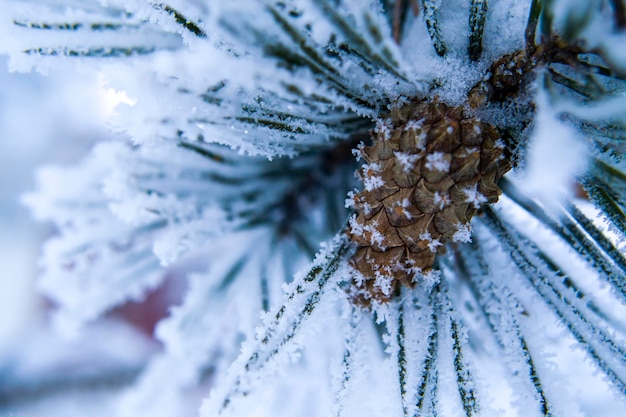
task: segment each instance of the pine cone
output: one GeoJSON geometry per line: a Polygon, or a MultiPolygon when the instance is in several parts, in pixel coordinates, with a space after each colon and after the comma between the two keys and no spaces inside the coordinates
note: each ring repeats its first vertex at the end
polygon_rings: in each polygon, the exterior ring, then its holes
{"type": "Polygon", "coordinates": [[[493,63],[490,70],[490,75],[487,79],[480,82],[471,89],[468,95],[468,103],[470,107],[475,109],[481,107],[488,101],[502,102],[508,97],[516,95],[523,82],[527,81],[527,75],[543,58],[544,47],[535,50],[535,55],[529,56],[528,51],[524,50],[505,55],[493,63]]]}
{"type": "Polygon", "coordinates": [[[388,301],[401,283],[412,288],[419,277],[427,274],[433,269],[436,253],[444,251],[444,245],[449,242],[465,242],[470,240],[470,220],[482,205],[496,202],[501,192],[496,183],[511,167],[504,155],[504,144],[497,129],[473,117],[464,115],[463,107],[451,107],[437,101],[430,103],[414,103],[406,105],[380,121],[374,132],[373,146],[360,146],[360,154],[366,162],[359,171],[365,189],[350,196],[356,214],[351,220],[347,235],[359,246],[350,263],[355,270],[356,301],[365,305],[372,298],[380,302],[388,301]]]}

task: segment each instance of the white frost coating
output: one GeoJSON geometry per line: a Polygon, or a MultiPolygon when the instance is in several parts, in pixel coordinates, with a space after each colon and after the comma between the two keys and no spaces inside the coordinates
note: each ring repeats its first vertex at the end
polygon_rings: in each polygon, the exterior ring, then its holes
{"type": "Polygon", "coordinates": [[[395,157],[402,167],[404,172],[408,173],[414,168],[415,164],[421,157],[421,155],[415,154],[410,154],[402,152],[394,152],[395,157]]]}
{"type": "Polygon", "coordinates": [[[437,270],[431,270],[426,273],[421,273],[419,277],[419,282],[423,287],[425,291],[430,292],[436,284],[437,285],[441,280],[441,272],[437,270]]]}
{"type": "Polygon", "coordinates": [[[356,215],[354,215],[350,218],[349,223],[350,229],[352,234],[356,236],[365,237],[369,234],[372,245],[375,245],[384,250],[382,243],[385,238],[376,228],[379,224],[375,221],[371,222],[365,225],[358,223],[356,215]]]}
{"type": "MultiPolygon", "coordinates": [[[[320,365],[329,359],[324,353],[342,352],[343,344],[335,342],[343,339],[339,331],[344,329],[336,318],[337,308],[347,301],[341,290],[336,292],[338,281],[348,276],[348,266],[345,260],[335,258],[339,246],[348,244],[344,238],[338,237],[329,244],[324,246],[308,270],[298,273],[293,283],[285,288],[289,302],[279,310],[275,309],[264,317],[263,324],[257,331],[257,340],[246,342],[242,349],[242,354],[232,367],[224,383],[211,392],[211,397],[202,405],[201,416],[234,415],[247,415],[255,410],[264,415],[277,405],[273,400],[278,399],[283,406],[286,400],[284,392],[294,392],[298,397],[309,392],[292,391],[289,385],[300,386],[296,381],[304,374],[300,372],[281,373],[281,378],[276,378],[276,374],[285,369],[292,371],[304,366],[310,374],[306,379],[319,389],[315,397],[324,403],[332,398],[326,398],[327,389],[315,382],[327,382],[327,366],[320,365]],[[307,277],[307,272],[318,268],[340,268],[330,276],[318,273],[312,279],[307,277]],[[291,365],[301,355],[308,359],[295,366],[291,365]],[[230,406],[223,410],[226,398],[230,406]],[[323,330],[324,337],[318,337],[323,330]],[[268,397],[268,391],[275,393],[268,397]],[[323,296],[316,297],[321,291],[323,296]],[[272,396],[283,393],[277,398],[272,396]],[[314,353],[310,358],[308,352],[314,353]],[[307,364],[311,359],[310,368],[307,364]],[[280,380],[288,383],[283,385],[280,380]],[[311,299],[316,301],[311,305],[311,299]]],[[[281,415],[287,415],[308,405],[314,407],[313,415],[327,415],[321,410],[317,409],[321,404],[307,401],[299,406],[297,397],[294,404],[282,409],[281,415]]],[[[302,416],[311,413],[307,410],[302,416]]],[[[369,341],[365,346],[372,346],[369,341]]]]}
{"type": "Polygon", "coordinates": [[[433,171],[444,172],[448,172],[450,168],[450,161],[444,158],[445,154],[441,152],[435,152],[426,156],[426,163],[425,165],[428,170],[433,171]]]}
{"type": "Polygon", "coordinates": [[[372,211],[371,205],[366,201],[364,196],[360,196],[357,201],[357,197],[359,196],[360,190],[356,189],[348,192],[347,197],[345,201],[345,207],[350,209],[354,209],[358,201],[359,205],[362,209],[365,215],[369,215],[372,211]]]}
{"type": "Polygon", "coordinates": [[[412,204],[408,198],[405,198],[400,201],[394,203],[393,207],[397,207],[401,208],[402,213],[406,218],[411,219],[412,217],[411,213],[406,209],[412,205],[412,204]]]}
{"type": "Polygon", "coordinates": [[[150,288],[158,285],[164,275],[151,251],[152,237],[162,229],[156,224],[153,229],[133,228],[116,218],[107,207],[108,199],[101,193],[101,182],[110,170],[109,160],[101,150],[107,148],[106,143],[97,147],[94,154],[76,166],[65,168],[51,167],[41,170],[38,180],[39,190],[24,197],[24,201],[31,206],[39,218],[54,221],[59,229],[59,234],[45,244],[40,264],[45,269],[37,285],[60,307],[55,321],[62,329],[72,333],[83,323],[96,318],[105,311],[127,300],[138,299],[150,288]]]}
{"type": "Polygon", "coordinates": [[[362,168],[366,176],[372,175],[372,173],[376,172],[380,172],[382,168],[380,164],[375,162],[373,162],[368,164],[364,164],[362,168]]]}
{"type": "Polygon", "coordinates": [[[444,245],[437,239],[433,239],[429,231],[424,233],[420,234],[419,238],[424,241],[428,242],[428,247],[430,251],[434,253],[437,252],[438,247],[444,245]]]}
{"type": "Polygon", "coordinates": [[[357,189],[353,189],[347,193],[347,196],[344,203],[344,207],[350,209],[354,209],[355,207],[355,199],[359,192],[359,190],[357,189]]]}
{"type": "Polygon", "coordinates": [[[380,135],[382,140],[389,140],[393,127],[390,121],[386,119],[379,119],[376,121],[376,125],[374,131],[380,135]]]}
{"type": "Polygon", "coordinates": [[[525,191],[547,202],[557,202],[572,195],[574,191],[574,177],[585,169],[587,161],[585,147],[578,138],[578,134],[559,120],[559,115],[548,101],[548,97],[543,93],[539,93],[537,99],[538,108],[535,127],[530,142],[527,158],[527,168],[523,175],[524,180],[521,185],[525,191]]]}
{"type": "MultiPolygon", "coordinates": [[[[462,151],[462,155],[465,156],[470,156],[479,152],[480,152],[480,148],[478,147],[463,147],[462,151]]],[[[498,141],[502,142],[499,138],[498,141]]],[[[496,147],[500,147],[497,145],[496,143],[496,147]]]]}
{"type": "Polygon", "coordinates": [[[443,195],[438,191],[437,190],[434,194],[433,199],[434,204],[441,210],[447,206],[451,204],[451,202],[450,198],[448,194],[443,195]]]}
{"type": "Polygon", "coordinates": [[[479,192],[477,188],[477,184],[466,188],[462,190],[466,197],[465,202],[473,204],[474,208],[478,208],[482,205],[487,202],[487,198],[479,192]]]}
{"type": "Polygon", "coordinates": [[[356,157],[357,162],[361,160],[366,146],[364,142],[361,141],[354,150],[353,148],[352,151],[352,155],[356,157]]]}
{"type": "Polygon", "coordinates": [[[363,236],[364,230],[363,225],[359,223],[356,221],[357,217],[355,213],[354,215],[350,217],[349,221],[349,225],[351,229],[351,233],[357,236],[363,236]]]}
{"type": "Polygon", "coordinates": [[[422,127],[424,123],[424,119],[414,120],[416,119],[411,119],[405,124],[404,129],[406,131],[414,131],[414,132],[418,130],[422,127]]]}
{"type": "Polygon", "coordinates": [[[385,237],[380,231],[376,229],[378,222],[372,222],[364,227],[365,230],[370,233],[370,240],[372,245],[380,248],[384,250],[386,247],[382,245],[383,240],[384,242],[385,237]]]}
{"type": "MultiPolygon", "coordinates": [[[[543,392],[552,401],[552,409],[556,414],[581,416],[580,403],[574,400],[574,396],[587,396],[588,386],[580,386],[584,389],[575,394],[571,391],[572,385],[563,383],[564,375],[560,372],[566,369],[557,365],[556,358],[569,358],[572,362],[568,367],[583,371],[584,365],[579,352],[568,349],[574,340],[568,332],[564,332],[554,310],[549,308],[537,291],[546,289],[542,286],[534,287],[508,261],[508,255],[494,238],[481,227],[479,233],[481,240],[489,243],[484,250],[491,256],[487,259],[492,269],[491,274],[507,274],[508,280],[500,282],[489,277],[479,284],[483,289],[491,292],[485,296],[489,306],[487,310],[493,320],[498,320],[496,336],[505,340],[504,353],[504,360],[515,376],[511,382],[515,391],[515,404],[519,409],[539,400],[537,391],[528,378],[520,378],[528,369],[528,353],[532,354],[533,364],[540,379],[543,392]],[[527,305],[532,305],[538,315],[545,317],[542,321],[531,320],[525,315],[527,305]],[[521,351],[520,335],[526,344],[527,352],[521,351]]],[[[547,248],[549,253],[566,258],[575,263],[579,261],[552,235],[544,228],[534,229],[533,233],[541,240],[547,239],[552,241],[547,248]]],[[[518,227],[528,228],[536,221],[512,204],[507,204],[507,209],[520,213],[522,218],[515,218],[518,227]]],[[[560,283],[554,287],[561,290],[568,300],[558,301],[552,297],[552,303],[572,302],[576,297],[573,292],[563,291],[564,284],[560,283]]],[[[583,281],[595,278],[593,273],[581,272],[580,277],[583,281]]],[[[544,415],[538,408],[529,414],[537,416],[544,415]]],[[[588,381],[592,379],[590,374],[582,379],[588,381]]],[[[555,275],[553,284],[560,280],[555,275]]],[[[590,337],[586,340],[593,341],[594,337],[590,337]]],[[[591,373],[598,374],[595,368],[591,373]]],[[[548,272],[542,268],[542,273],[548,272]]],[[[574,301],[577,305],[580,300],[574,301]]]]}
{"type": "Polygon", "coordinates": [[[616,97],[611,97],[600,100],[592,104],[581,105],[571,101],[557,102],[553,104],[554,107],[553,112],[555,115],[562,112],[570,114],[585,120],[594,121],[615,120],[626,121],[626,102],[623,95],[619,95],[616,97]]]}
{"type": "Polygon", "coordinates": [[[467,224],[457,223],[456,228],[457,229],[453,236],[453,241],[456,242],[471,242],[471,226],[468,222],[467,224]]]}
{"type": "MultiPolygon", "coordinates": [[[[260,280],[251,279],[259,268],[267,267],[268,275],[287,278],[307,263],[303,255],[293,248],[293,243],[288,240],[281,241],[279,250],[270,255],[272,235],[264,228],[232,234],[215,242],[207,249],[207,253],[218,254],[208,271],[190,276],[188,292],[182,304],[172,309],[170,316],[159,324],[156,331],[157,336],[166,349],[153,359],[136,386],[127,392],[120,404],[120,416],[132,417],[148,411],[160,415],[163,408],[170,408],[166,415],[196,415],[187,412],[190,403],[185,397],[185,387],[198,385],[202,379],[202,370],[211,367],[216,376],[225,373],[238,352],[241,339],[248,340],[254,338],[259,312],[262,308],[262,299],[257,295],[262,292],[260,280]],[[225,289],[220,286],[230,270],[243,258],[247,258],[240,274],[225,289]]],[[[268,281],[267,291],[269,306],[274,307],[282,295],[281,279],[268,281]]]]}
{"type": "Polygon", "coordinates": [[[370,176],[366,176],[363,180],[365,188],[368,191],[372,191],[376,189],[385,185],[385,183],[381,176],[371,175],[370,176]]]}
{"type": "Polygon", "coordinates": [[[394,278],[392,274],[384,270],[385,273],[381,273],[380,271],[376,271],[376,274],[374,286],[380,290],[385,296],[389,296],[392,290],[392,286],[394,278]]]}
{"type": "MultiPolygon", "coordinates": [[[[249,212],[259,205],[272,205],[291,189],[292,178],[278,178],[272,184],[275,193],[268,193],[251,202],[240,201],[236,197],[242,193],[257,191],[260,186],[256,179],[273,166],[264,159],[244,157],[224,147],[213,147],[211,151],[222,163],[165,142],[134,148],[120,142],[104,142],[95,147],[91,155],[75,167],[43,169],[39,179],[40,190],[24,198],[40,219],[55,221],[61,233],[46,245],[42,261],[45,271],[39,285],[60,307],[59,321],[74,328],[83,322],[95,319],[106,310],[129,299],[137,299],[149,288],[157,286],[166,272],[160,266],[168,266],[237,228],[241,221],[237,215],[234,221],[228,216],[232,213],[249,212]],[[235,180],[243,177],[249,179],[238,186],[206,181],[209,174],[235,180]]],[[[380,232],[372,236],[380,238],[380,232]]]]}

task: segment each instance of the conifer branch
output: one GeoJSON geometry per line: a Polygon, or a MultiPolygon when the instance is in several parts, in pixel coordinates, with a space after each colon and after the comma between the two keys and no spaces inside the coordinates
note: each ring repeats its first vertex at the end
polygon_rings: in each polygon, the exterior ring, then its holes
{"type": "Polygon", "coordinates": [[[61,47],[57,48],[53,48],[49,47],[31,48],[23,50],[23,53],[29,55],[52,56],[82,57],[93,58],[115,58],[136,56],[153,54],[157,49],[153,47],[138,47],[105,47],[99,48],[77,49],[65,48],[61,47]]]}
{"type": "Polygon", "coordinates": [[[488,0],[472,0],[470,4],[470,15],[469,19],[470,37],[468,51],[470,59],[475,61],[479,59],[483,48],[482,43],[488,8],[488,0]]]}
{"type": "Polygon", "coordinates": [[[304,320],[311,316],[320,300],[322,293],[326,291],[326,286],[349,251],[350,247],[346,237],[338,237],[329,249],[329,253],[316,261],[301,281],[296,284],[284,303],[266,324],[263,333],[258,336],[256,346],[243,365],[244,373],[238,374],[221,402],[220,412],[225,411],[236,397],[247,394],[244,381],[248,373],[258,372],[291,340],[295,337],[304,320]],[[298,311],[292,311],[292,304],[295,299],[300,299],[298,311]]]}
{"type": "Polygon", "coordinates": [[[599,207],[615,227],[615,231],[622,235],[626,235],[626,214],[625,210],[626,204],[623,203],[619,197],[614,194],[606,184],[602,185],[602,181],[598,178],[590,175],[582,177],[580,181],[582,185],[592,201],[599,207]]]}
{"type": "Polygon", "coordinates": [[[155,10],[163,11],[168,14],[172,16],[177,24],[181,25],[182,27],[196,36],[200,38],[206,38],[206,34],[204,30],[198,26],[195,22],[191,21],[177,10],[166,4],[160,3],[152,3],[155,10]]]}
{"type": "Polygon", "coordinates": [[[434,290],[429,298],[432,309],[432,313],[429,320],[429,332],[427,353],[424,358],[419,371],[420,378],[418,384],[417,390],[414,395],[414,400],[416,407],[414,417],[421,415],[436,415],[436,400],[437,394],[438,372],[436,362],[438,358],[439,342],[438,337],[439,335],[437,330],[439,326],[439,312],[440,306],[435,300],[434,290]]]}
{"type": "Polygon", "coordinates": [[[49,23],[43,22],[39,23],[14,20],[13,23],[17,26],[31,29],[35,29],[55,31],[73,31],[88,30],[96,32],[105,31],[134,30],[138,29],[143,25],[138,23],[123,23],[101,22],[83,23],[79,22],[69,23],[70,22],[62,23],[49,23]]]}
{"type": "Polygon", "coordinates": [[[440,14],[439,10],[441,6],[441,0],[422,0],[423,13],[428,32],[434,48],[438,55],[443,57],[447,51],[447,47],[443,39],[443,36],[440,25],[440,14]]]}
{"type": "Polygon", "coordinates": [[[540,251],[536,246],[511,228],[504,225],[491,208],[486,208],[486,215],[482,220],[493,232],[499,239],[506,251],[511,252],[511,258],[517,266],[519,271],[525,276],[546,303],[566,326],[572,335],[580,344],[584,346],[587,353],[620,391],[626,390],[626,381],[624,377],[626,369],[626,351],[607,334],[593,323],[580,308],[582,304],[564,288],[563,284],[568,278],[548,256],[540,251]]]}
{"type": "Polygon", "coordinates": [[[398,71],[399,64],[394,58],[392,53],[385,44],[382,33],[366,11],[364,17],[368,24],[367,29],[374,43],[374,45],[370,45],[364,37],[364,34],[357,31],[357,28],[347,20],[345,16],[339,13],[336,6],[332,4],[331,0],[320,0],[323,9],[331,21],[336,25],[338,32],[346,38],[347,42],[346,44],[339,45],[340,49],[356,54],[364,61],[374,64],[407,81],[398,71]],[[374,49],[374,46],[381,48],[380,53],[374,49]]]}
{"type": "Polygon", "coordinates": [[[543,7],[543,0],[532,0],[527,24],[525,32],[525,42],[526,46],[525,48],[527,56],[531,56],[535,53],[536,47],[536,31],[539,20],[543,7]]]}
{"type": "Polygon", "coordinates": [[[0,381],[0,410],[4,411],[18,408],[21,405],[49,399],[69,391],[77,393],[116,392],[133,384],[142,371],[142,367],[121,367],[116,369],[111,369],[95,374],[89,374],[72,377],[65,375],[52,375],[41,377],[36,381],[0,381]]]}
{"type": "MultiPolygon", "coordinates": [[[[521,303],[504,284],[499,284],[487,278],[496,274],[490,267],[487,261],[488,257],[478,238],[474,237],[473,245],[468,245],[462,249],[458,258],[460,270],[466,277],[473,296],[479,306],[483,317],[489,326],[505,356],[504,360],[510,368],[512,365],[507,357],[521,357],[526,368],[525,373],[516,368],[511,369],[511,373],[518,379],[528,378],[534,388],[537,405],[544,417],[554,417],[551,404],[546,396],[542,381],[534,364],[534,360],[520,326],[516,312],[522,310],[521,303]],[[501,321],[506,321],[509,325],[506,329],[502,329],[500,325],[501,321]]],[[[499,273],[494,278],[501,278],[499,273]]]]}
{"type": "Polygon", "coordinates": [[[617,253],[616,248],[592,226],[588,219],[578,211],[577,207],[571,206],[562,210],[560,219],[554,220],[536,203],[526,196],[509,180],[503,179],[500,184],[504,193],[516,203],[536,218],[543,224],[549,227],[590,263],[596,269],[602,272],[601,276],[609,280],[626,298],[626,266],[622,256],[617,253]],[[580,220],[585,227],[581,227],[580,220]],[[569,216],[574,216],[575,221],[569,216]]]}

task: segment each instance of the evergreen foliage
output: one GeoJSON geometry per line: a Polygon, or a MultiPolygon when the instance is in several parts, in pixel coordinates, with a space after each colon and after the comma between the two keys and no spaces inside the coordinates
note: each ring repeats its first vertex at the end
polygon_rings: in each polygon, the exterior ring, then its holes
{"type": "Polygon", "coordinates": [[[119,415],[197,415],[185,406],[191,388],[210,382],[199,415],[372,416],[502,415],[503,403],[525,416],[577,416],[586,412],[576,398],[575,371],[557,364],[562,356],[590,364],[617,403],[626,401],[626,162],[624,158],[626,139],[626,14],[623,0],[454,0],[268,0],[198,1],[97,0],[4,1],[0,32],[13,69],[81,68],[102,73],[110,85],[138,101],[132,106],[120,106],[111,140],[98,144],[82,163],[69,167],[48,167],[40,172],[38,189],[24,198],[37,217],[55,223],[59,233],[45,244],[41,287],[59,306],[57,321],[75,328],[162,283],[167,268],[182,267],[201,257],[207,271],[190,274],[187,296],[158,327],[157,336],[165,346],[119,400],[119,415]],[[482,206],[471,221],[471,238],[448,241],[436,257],[432,274],[414,275],[414,288],[397,286],[389,297],[364,307],[352,297],[358,277],[350,262],[357,248],[346,233],[351,213],[346,197],[360,191],[355,156],[374,139],[389,116],[408,103],[441,103],[457,107],[498,130],[513,169],[498,183],[503,192],[498,203],[482,206]]]}

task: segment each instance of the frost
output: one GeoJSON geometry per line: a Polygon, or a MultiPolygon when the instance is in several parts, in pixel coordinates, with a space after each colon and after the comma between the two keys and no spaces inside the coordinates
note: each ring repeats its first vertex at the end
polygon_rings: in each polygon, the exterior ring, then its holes
{"type": "MultiPolygon", "coordinates": [[[[405,198],[400,201],[395,202],[392,206],[395,210],[395,208],[400,209],[402,215],[408,219],[411,219],[412,217],[411,213],[406,209],[412,206],[410,205],[412,204],[408,198],[405,198]]],[[[397,209],[396,212],[398,211],[397,209]]]]}
{"type": "Polygon", "coordinates": [[[434,203],[440,210],[451,204],[451,201],[449,196],[447,195],[443,195],[438,191],[437,190],[434,194],[433,199],[434,203]]]}
{"type": "Polygon", "coordinates": [[[415,120],[417,119],[411,119],[405,124],[404,129],[406,131],[411,131],[416,132],[421,129],[424,123],[424,119],[415,120]]]}
{"type": "Polygon", "coordinates": [[[344,206],[347,208],[355,208],[355,197],[359,192],[358,188],[348,192],[347,197],[345,200],[345,202],[344,206]]]}
{"type": "Polygon", "coordinates": [[[357,222],[357,218],[356,215],[354,215],[350,217],[349,222],[351,233],[357,236],[364,236],[364,232],[365,230],[363,224],[357,222]]]}
{"type": "MultiPolygon", "coordinates": [[[[377,273],[374,285],[385,295],[387,296],[391,295],[393,279],[393,275],[389,273],[382,273],[377,270],[377,273]]],[[[388,272],[387,270],[383,272],[388,272]]]]}
{"type": "Polygon", "coordinates": [[[395,157],[402,167],[405,173],[409,173],[414,167],[416,162],[421,159],[421,155],[415,154],[411,154],[400,152],[394,152],[395,157]]]}
{"type": "Polygon", "coordinates": [[[364,225],[357,221],[356,214],[349,218],[349,223],[350,229],[352,234],[366,238],[368,238],[372,244],[384,250],[382,243],[386,237],[376,229],[378,223],[374,221],[364,225]]]}
{"type": "Polygon", "coordinates": [[[429,231],[424,233],[420,234],[419,238],[424,241],[428,242],[428,247],[431,252],[437,252],[437,248],[444,245],[438,240],[437,239],[433,239],[429,231]]]}
{"type": "Polygon", "coordinates": [[[364,172],[366,177],[369,176],[373,175],[373,173],[380,172],[382,168],[380,164],[378,163],[372,162],[374,163],[364,164],[362,167],[363,172],[364,172]]]}
{"type": "MultiPolygon", "coordinates": [[[[475,155],[479,155],[480,149],[479,147],[464,147],[462,150],[464,156],[469,157],[467,156],[475,155]]],[[[496,142],[496,143],[495,147],[500,148],[500,145],[497,143],[504,143],[499,138],[496,142]]]]}
{"type": "Polygon", "coordinates": [[[463,189],[462,191],[466,197],[465,202],[470,203],[476,208],[480,208],[480,206],[487,202],[486,197],[479,192],[477,188],[477,184],[463,189]]]}
{"type": "Polygon", "coordinates": [[[390,137],[393,127],[387,119],[378,119],[376,122],[376,126],[374,130],[375,132],[379,134],[382,140],[388,140],[390,137]]]}
{"type": "Polygon", "coordinates": [[[365,226],[364,229],[368,232],[370,233],[370,240],[373,246],[376,246],[382,249],[386,249],[385,248],[381,243],[385,240],[385,236],[378,230],[375,228],[378,226],[377,222],[372,222],[372,223],[365,226]]]}
{"type": "Polygon", "coordinates": [[[426,168],[432,171],[448,172],[450,168],[450,161],[444,158],[445,154],[441,152],[435,152],[426,156],[426,165],[425,163],[426,168]]]}
{"type": "Polygon", "coordinates": [[[468,222],[468,224],[457,223],[456,228],[457,229],[452,238],[453,242],[465,242],[463,243],[471,242],[471,226],[468,222]]]}
{"type": "Polygon", "coordinates": [[[372,191],[385,185],[385,183],[381,176],[371,175],[370,176],[366,176],[363,181],[364,183],[365,189],[368,191],[372,191]]]}
{"type": "Polygon", "coordinates": [[[356,148],[352,149],[352,155],[356,157],[357,162],[361,160],[363,153],[364,153],[365,145],[363,142],[359,142],[359,143],[356,148]]]}
{"type": "Polygon", "coordinates": [[[426,273],[422,273],[419,277],[420,282],[424,287],[425,291],[429,292],[439,283],[441,279],[441,275],[440,271],[432,270],[426,273]]]}

